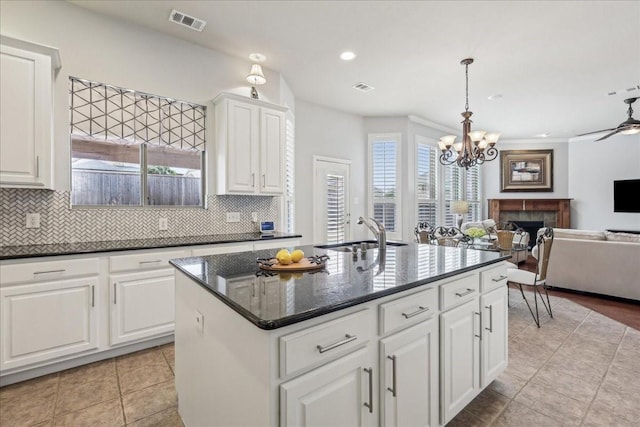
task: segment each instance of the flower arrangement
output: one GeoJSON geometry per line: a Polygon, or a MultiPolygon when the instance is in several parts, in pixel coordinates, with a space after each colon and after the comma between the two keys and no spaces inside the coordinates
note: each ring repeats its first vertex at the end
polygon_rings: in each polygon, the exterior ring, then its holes
{"type": "Polygon", "coordinates": [[[488,233],[482,228],[478,227],[470,227],[469,229],[465,230],[465,234],[473,238],[479,238],[484,236],[488,233]]]}

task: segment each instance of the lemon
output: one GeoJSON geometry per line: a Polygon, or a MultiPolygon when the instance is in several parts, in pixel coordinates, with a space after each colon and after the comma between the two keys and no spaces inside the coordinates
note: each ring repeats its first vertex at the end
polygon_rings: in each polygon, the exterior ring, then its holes
{"type": "Polygon", "coordinates": [[[303,259],[304,257],[304,253],[302,250],[298,249],[296,250],[294,250],[291,254],[291,258],[292,262],[296,263],[303,259]]]}
{"type": "Polygon", "coordinates": [[[283,248],[278,251],[276,255],[276,259],[278,259],[278,258],[286,253],[287,254],[289,254],[289,251],[287,249],[283,248]]]}
{"type": "Polygon", "coordinates": [[[286,265],[291,264],[292,260],[291,255],[287,250],[287,252],[279,253],[276,258],[279,263],[279,264],[286,265]]]}

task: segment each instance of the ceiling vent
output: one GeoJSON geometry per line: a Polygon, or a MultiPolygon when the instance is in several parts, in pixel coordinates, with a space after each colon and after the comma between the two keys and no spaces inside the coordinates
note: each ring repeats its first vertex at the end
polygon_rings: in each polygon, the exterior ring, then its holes
{"type": "Polygon", "coordinates": [[[363,92],[367,92],[371,91],[375,89],[374,87],[369,85],[365,83],[360,82],[352,86],[355,89],[363,92]]]}
{"type": "Polygon", "coordinates": [[[174,9],[170,14],[169,21],[185,26],[196,31],[201,32],[206,25],[206,21],[201,20],[178,11],[174,9]]]}

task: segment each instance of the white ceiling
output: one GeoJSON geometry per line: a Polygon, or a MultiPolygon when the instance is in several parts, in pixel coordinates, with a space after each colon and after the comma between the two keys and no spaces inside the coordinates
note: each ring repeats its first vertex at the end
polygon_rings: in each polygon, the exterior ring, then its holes
{"type": "MultiPolygon", "coordinates": [[[[614,127],[627,118],[623,99],[640,95],[640,90],[607,97],[607,92],[640,86],[640,1],[238,1],[73,1],[80,6],[125,20],[245,59],[254,51],[266,55],[265,67],[281,72],[297,98],[364,116],[415,115],[458,130],[464,108],[464,67],[458,64],[462,58],[473,57],[476,62],[469,67],[470,110],[474,112],[474,129],[503,132],[503,139],[530,139],[539,133],[549,133],[551,138],[565,138],[592,131],[614,127]],[[208,22],[202,33],[168,22],[168,16],[173,8],[208,22]],[[337,57],[343,50],[353,50],[358,56],[354,61],[344,62],[337,57]],[[364,82],[376,88],[372,92],[362,93],[351,88],[356,82],[364,82]],[[491,102],[486,97],[502,93],[503,99],[491,102]]],[[[640,103],[638,99],[634,118],[640,118],[640,103]]]]}

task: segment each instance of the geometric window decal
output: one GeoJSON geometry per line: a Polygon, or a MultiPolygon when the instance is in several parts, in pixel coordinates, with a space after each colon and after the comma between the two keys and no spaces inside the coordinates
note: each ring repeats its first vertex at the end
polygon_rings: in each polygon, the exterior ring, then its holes
{"type": "Polygon", "coordinates": [[[120,143],[144,143],[162,146],[169,146],[175,149],[205,151],[205,130],[206,106],[181,101],[106,84],[70,77],[70,97],[71,133],[78,136],[83,136],[120,143]]]}

